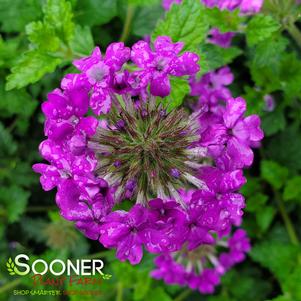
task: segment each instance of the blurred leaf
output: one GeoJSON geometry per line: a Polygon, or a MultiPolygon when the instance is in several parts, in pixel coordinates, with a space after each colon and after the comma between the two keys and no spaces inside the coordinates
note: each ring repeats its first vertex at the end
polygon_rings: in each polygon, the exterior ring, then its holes
{"type": "Polygon", "coordinates": [[[275,298],[267,300],[265,301],[294,301],[290,298],[292,297],[288,295],[284,296],[279,296],[275,298]]]}
{"type": "Polygon", "coordinates": [[[31,95],[24,90],[16,90],[8,92],[4,90],[4,83],[0,80],[0,96],[1,100],[0,105],[0,116],[5,118],[10,117],[16,114],[23,117],[28,118],[31,116],[38,104],[37,100],[32,99],[31,95]]]}
{"type": "Polygon", "coordinates": [[[246,210],[250,212],[258,212],[263,208],[266,203],[268,199],[268,196],[262,193],[254,193],[254,194],[248,197],[247,200],[247,205],[246,210]]]}
{"type": "Polygon", "coordinates": [[[4,41],[0,35],[0,66],[1,68],[6,67],[10,67],[11,65],[19,54],[18,52],[18,48],[20,44],[20,37],[11,38],[4,41]]]}
{"type": "Polygon", "coordinates": [[[17,145],[13,140],[13,139],[11,135],[4,127],[2,123],[0,123],[0,156],[1,158],[5,158],[7,155],[11,155],[15,153],[17,149],[17,145]]]}
{"type": "Polygon", "coordinates": [[[279,66],[281,62],[281,57],[288,44],[288,40],[280,35],[276,35],[271,37],[257,44],[253,51],[253,55],[252,60],[255,66],[261,67],[268,66],[274,69],[279,68],[279,66]]]}
{"type": "Polygon", "coordinates": [[[295,199],[299,201],[297,202],[301,202],[301,176],[296,176],[288,180],[285,186],[283,197],[285,201],[293,200],[295,199]]]}
{"type": "Polygon", "coordinates": [[[102,1],[94,0],[87,0],[83,1],[77,1],[75,9],[76,13],[75,17],[76,21],[83,25],[93,26],[97,25],[101,25],[106,23],[110,21],[114,17],[117,15],[117,0],[100,0],[102,1]]]}
{"type": "Polygon", "coordinates": [[[159,21],[153,33],[152,38],[154,41],[157,36],[170,36],[174,42],[180,41],[185,43],[184,50],[191,49],[193,48],[205,40],[209,27],[208,21],[207,17],[205,13],[205,8],[200,4],[199,0],[186,0],[180,5],[172,5],[171,9],[167,12],[164,19],[159,21]]]}
{"type": "Polygon", "coordinates": [[[16,32],[20,31],[20,32],[24,31],[25,25],[30,22],[39,18],[42,13],[41,0],[12,0],[14,1],[6,0],[0,0],[0,18],[1,30],[8,32],[16,32]]]}
{"type": "Polygon", "coordinates": [[[73,52],[78,55],[83,56],[91,55],[90,54],[94,47],[94,43],[91,31],[89,27],[88,26],[82,27],[78,25],[75,27],[75,31],[74,36],[71,42],[70,41],[70,46],[73,52]]]}
{"type": "Polygon", "coordinates": [[[44,232],[45,226],[46,228],[47,222],[46,223],[45,219],[39,218],[34,218],[36,219],[25,217],[21,219],[21,224],[22,222],[24,232],[27,234],[28,238],[33,239],[38,242],[43,242],[46,240],[46,236],[44,232]]]}
{"type": "Polygon", "coordinates": [[[244,92],[243,97],[246,100],[247,104],[247,109],[246,116],[250,115],[255,114],[259,115],[261,117],[264,112],[265,103],[264,102],[264,97],[263,92],[257,89],[253,89],[255,87],[245,86],[244,87],[245,94],[244,92]]]}
{"type": "Polygon", "coordinates": [[[206,12],[208,16],[208,20],[211,26],[213,27],[217,27],[220,31],[224,33],[227,32],[232,32],[239,31],[239,25],[245,21],[245,17],[241,16],[240,13],[239,9],[233,10],[234,11],[225,10],[221,10],[216,7],[212,7],[214,8],[207,8],[206,12]]]}
{"type": "Polygon", "coordinates": [[[53,72],[55,69],[62,61],[60,58],[56,58],[46,54],[35,51],[28,51],[21,56],[18,62],[11,70],[11,74],[7,76],[7,80],[6,89],[9,90],[16,88],[21,88],[29,84],[38,81],[46,73],[53,72]]]}
{"type": "Polygon", "coordinates": [[[264,267],[268,268],[278,279],[280,281],[284,281],[290,275],[294,268],[296,264],[297,260],[297,256],[299,251],[298,247],[292,245],[279,243],[274,241],[264,241],[254,245],[250,253],[251,258],[255,261],[259,263],[264,267]]]}
{"type": "Polygon", "coordinates": [[[148,295],[146,296],[145,301],[159,301],[157,300],[164,301],[172,301],[172,300],[169,295],[165,292],[163,288],[159,287],[156,288],[150,291],[148,295]]]}
{"type": "Polygon", "coordinates": [[[267,230],[271,224],[275,216],[277,210],[274,207],[270,206],[264,206],[266,207],[262,207],[260,211],[259,209],[256,213],[256,221],[260,228],[263,232],[267,230]]]}
{"type": "Polygon", "coordinates": [[[136,14],[135,15],[132,26],[132,30],[135,35],[142,37],[150,34],[153,30],[159,18],[163,15],[164,11],[162,7],[161,2],[159,5],[153,6],[148,6],[140,8],[136,14]]]}
{"type": "Polygon", "coordinates": [[[242,54],[242,50],[236,47],[225,48],[221,48],[215,45],[211,44],[205,44],[201,46],[200,53],[201,60],[200,61],[201,70],[201,74],[203,74],[213,70],[217,69],[230,63],[237,57],[242,54]]]}
{"type": "Polygon", "coordinates": [[[0,204],[4,205],[5,210],[6,210],[8,221],[10,223],[17,221],[21,215],[25,211],[28,199],[30,195],[30,193],[15,185],[11,185],[13,186],[5,187],[0,187],[0,204]]]}
{"type": "Polygon", "coordinates": [[[276,31],[280,29],[280,24],[274,19],[270,16],[259,14],[255,16],[254,16],[248,24],[246,31],[247,41],[250,46],[254,45],[268,38],[276,31]]]}
{"type": "Polygon", "coordinates": [[[127,3],[130,4],[140,6],[147,6],[154,5],[160,3],[161,5],[161,1],[159,0],[127,0],[127,3]]]}
{"type": "Polygon", "coordinates": [[[274,136],[267,144],[266,151],[266,155],[267,153],[269,159],[276,160],[281,164],[286,167],[293,171],[301,170],[301,139],[299,139],[301,132],[298,128],[290,126],[280,133],[274,136]]]}
{"type": "Polygon", "coordinates": [[[261,165],[261,175],[263,179],[264,179],[275,188],[280,189],[284,184],[287,178],[288,174],[288,169],[284,167],[273,161],[262,160],[261,165]]]}
{"type": "Polygon", "coordinates": [[[150,272],[147,270],[140,273],[139,272],[139,276],[137,280],[134,285],[134,300],[144,300],[146,296],[149,292],[152,279],[149,274],[150,272]]]}
{"type": "MultiPolygon", "coordinates": [[[[241,269],[232,269],[227,272],[222,278],[222,282],[223,286],[229,293],[228,293],[230,300],[235,300],[239,301],[243,300],[245,301],[264,300],[271,290],[271,286],[268,280],[264,279],[262,273],[259,269],[249,265],[248,267],[241,269]],[[253,288],[256,287],[256,290],[253,288]],[[236,285],[232,285],[235,283],[236,285]]],[[[216,299],[209,299],[210,301],[216,299]]],[[[221,301],[224,299],[220,299],[221,301]]]]}
{"type": "Polygon", "coordinates": [[[288,276],[282,283],[282,288],[283,292],[290,296],[292,296],[293,300],[301,300],[301,288],[300,284],[301,274],[301,268],[300,264],[297,264],[293,271],[288,276]]]}
{"type": "Polygon", "coordinates": [[[277,110],[268,113],[264,116],[262,118],[262,127],[266,136],[270,136],[275,134],[280,131],[285,129],[286,124],[286,120],[284,114],[284,113],[281,109],[277,109],[277,110]]]}

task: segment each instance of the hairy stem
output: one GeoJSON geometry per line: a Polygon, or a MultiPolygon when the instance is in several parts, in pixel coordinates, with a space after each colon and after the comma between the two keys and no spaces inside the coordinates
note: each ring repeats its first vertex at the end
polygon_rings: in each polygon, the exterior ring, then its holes
{"type": "Polygon", "coordinates": [[[293,23],[292,23],[288,25],[287,26],[286,28],[287,30],[291,36],[295,41],[299,48],[301,48],[301,33],[297,26],[293,23]]]}
{"type": "Polygon", "coordinates": [[[274,190],[274,194],[276,198],[278,205],[279,211],[283,220],[292,244],[297,245],[300,243],[294,227],[289,215],[286,210],[284,203],[280,194],[277,190],[274,190]]]}
{"type": "Polygon", "coordinates": [[[116,301],[122,301],[123,299],[123,286],[122,282],[119,282],[117,285],[117,290],[116,301]]]}
{"type": "Polygon", "coordinates": [[[124,24],[122,34],[121,33],[120,41],[125,42],[127,39],[130,33],[132,21],[134,16],[135,11],[135,7],[130,5],[128,5],[126,13],[125,23],[124,24]]]}
{"type": "Polygon", "coordinates": [[[175,301],[184,301],[192,292],[192,290],[188,289],[185,290],[178,295],[174,300],[175,301]]]}
{"type": "Polygon", "coordinates": [[[0,295],[11,289],[15,287],[21,283],[21,278],[17,278],[19,279],[16,279],[5,284],[0,288],[0,295]]]}

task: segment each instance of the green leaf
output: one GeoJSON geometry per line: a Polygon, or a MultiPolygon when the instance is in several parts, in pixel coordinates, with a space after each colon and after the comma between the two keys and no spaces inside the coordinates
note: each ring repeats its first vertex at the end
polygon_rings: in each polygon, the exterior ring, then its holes
{"type": "Polygon", "coordinates": [[[269,66],[272,68],[279,68],[280,62],[281,62],[281,58],[288,44],[288,40],[282,36],[278,34],[277,34],[257,44],[253,51],[252,56],[252,60],[254,64],[255,65],[259,67],[269,66]]]}
{"type": "Polygon", "coordinates": [[[166,108],[167,106],[168,111],[169,111],[181,105],[183,101],[185,96],[189,93],[190,89],[187,79],[182,78],[178,77],[172,77],[170,78],[171,88],[171,94],[163,99],[162,100],[163,103],[166,108]]]}
{"type": "Polygon", "coordinates": [[[0,123],[0,157],[4,158],[9,155],[13,155],[16,151],[17,149],[17,145],[15,141],[13,139],[11,135],[4,127],[2,123],[0,123]]]}
{"type": "Polygon", "coordinates": [[[266,153],[269,159],[276,160],[281,164],[285,166],[292,171],[296,171],[301,170],[301,140],[299,137],[301,136],[301,132],[298,127],[290,126],[280,133],[274,136],[268,143],[266,147],[266,153]]]}
{"type": "Polygon", "coordinates": [[[164,301],[172,301],[172,300],[168,294],[162,289],[164,288],[158,287],[150,291],[148,295],[146,296],[145,301],[159,301],[157,300],[164,301]]]}
{"type": "Polygon", "coordinates": [[[204,74],[208,72],[219,68],[231,63],[235,58],[242,54],[242,50],[236,47],[222,48],[212,44],[203,44],[200,49],[199,53],[200,57],[201,74],[204,74]]]}
{"type": "Polygon", "coordinates": [[[265,160],[261,162],[261,175],[263,179],[264,179],[276,189],[280,189],[284,184],[287,178],[288,174],[288,169],[284,167],[273,161],[269,161],[265,160]]]}
{"type": "Polygon", "coordinates": [[[247,182],[241,189],[241,193],[247,197],[250,197],[260,192],[261,192],[262,188],[261,187],[261,183],[259,178],[252,177],[248,177],[247,182]]]}
{"type": "Polygon", "coordinates": [[[246,210],[249,212],[258,212],[262,210],[268,199],[268,196],[262,193],[254,193],[253,195],[248,197],[247,200],[247,205],[246,210]]]}
{"type": "MultiPolygon", "coordinates": [[[[222,287],[225,291],[229,292],[229,297],[234,297],[230,300],[245,301],[264,300],[271,290],[271,286],[268,280],[264,280],[262,273],[258,268],[254,268],[254,266],[249,264],[246,268],[242,268],[232,269],[227,272],[222,278],[222,287]],[[256,289],[253,288],[256,287],[256,289]]],[[[220,301],[224,301],[224,299],[220,299],[220,301]]]]}
{"type": "Polygon", "coordinates": [[[281,284],[283,292],[290,296],[292,296],[293,300],[301,300],[301,288],[300,284],[301,274],[301,268],[300,264],[297,264],[293,271],[289,274],[287,278],[281,284]]]}
{"type": "Polygon", "coordinates": [[[264,267],[269,269],[278,279],[280,282],[286,279],[288,275],[292,272],[296,264],[299,250],[298,247],[295,246],[274,241],[264,241],[254,246],[250,253],[251,258],[255,261],[259,263],[264,267]]]}
{"type": "Polygon", "coordinates": [[[18,117],[22,117],[27,119],[31,117],[32,114],[36,108],[38,104],[37,100],[32,99],[31,95],[24,90],[5,91],[4,87],[4,83],[0,80],[0,116],[6,118],[10,118],[16,114],[18,114],[18,117]]]}
{"type": "Polygon", "coordinates": [[[140,8],[135,15],[134,18],[132,26],[132,33],[136,35],[142,37],[149,34],[154,29],[158,19],[162,16],[164,11],[162,7],[161,2],[159,5],[155,6],[148,6],[140,8]]]}
{"type": "Polygon", "coordinates": [[[10,68],[13,63],[18,55],[19,55],[18,47],[20,46],[20,41],[21,41],[20,37],[12,38],[6,39],[8,40],[3,40],[1,36],[0,37],[0,67],[2,68],[6,67],[10,68]]]}
{"type": "Polygon", "coordinates": [[[53,52],[57,50],[59,48],[60,42],[59,38],[56,36],[53,27],[46,23],[46,24],[40,21],[36,22],[33,22],[27,25],[26,28],[26,33],[28,36],[28,38],[33,45],[40,50],[53,52]]]}
{"type": "Polygon", "coordinates": [[[14,32],[23,31],[26,24],[32,21],[36,20],[41,17],[42,12],[41,1],[39,0],[13,0],[15,1],[7,0],[0,0],[0,18],[1,30],[7,32],[14,32]]]}
{"type": "Polygon", "coordinates": [[[288,180],[285,186],[284,192],[283,195],[284,200],[286,200],[287,201],[297,199],[300,203],[301,199],[301,176],[296,176],[291,179],[288,180]]]}
{"type": "Polygon", "coordinates": [[[184,0],[181,5],[172,5],[171,9],[167,13],[164,19],[159,21],[153,33],[152,38],[154,41],[157,36],[170,36],[174,42],[180,41],[185,43],[184,50],[191,49],[198,45],[205,40],[209,27],[208,19],[205,13],[205,8],[200,4],[199,0],[184,0]]]}
{"type": "Polygon", "coordinates": [[[208,17],[208,21],[212,27],[216,27],[222,32],[238,31],[241,23],[245,22],[245,17],[241,17],[239,9],[233,11],[223,10],[218,9],[220,8],[215,7],[213,8],[209,8],[205,11],[208,17]]]}
{"type": "Polygon", "coordinates": [[[288,295],[284,296],[279,296],[275,298],[267,300],[265,301],[294,301],[290,298],[292,297],[288,295]]]}
{"type": "Polygon", "coordinates": [[[23,54],[18,62],[11,70],[11,74],[7,76],[7,80],[6,89],[9,90],[16,88],[21,88],[29,84],[37,81],[47,73],[53,72],[55,69],[62,61],[60,58],[56,58],[46,54],[33,50],[34,51],[29,51],[23,54]]]}
{"type": "MultiPolygon", "coordinates": [[[[246,116],[253,115],[251,114],[256,114],[262,116],[265,107],[263,91],[261,91],[258,89],[254,89],[254,87],[246,86],[244,86],[244,94],[242,95],[245,100],[246,100],[247,104],[247,109],[246,116]]],[[[234,86],[236,83],[236,81],[234,81],[234,86]]]]}
{"type": "Polygon", "coordinates": [[[8,222],[12,223],[18,220],[25,210],[30,193],[17,186],[13,185],[12,186],[6,187],[0,187],[0,204],[4,205],[7,214],[8,222]]]}
{"type": "Polygon", "coordinates": [[[130,4],[140,6],[147,6],[154,5],[160,3],[161,5],[161,1],[159,0],[127,0],[127,3],[130,4]]]}
{"type": "Polygon", "coordinates": [[[70,1],[62,0],[47,0],[45,7],[43,8],[44,14],[44,23],[54,28],[57,34],[61,40],[66,42],[70,41],[73,35],[74,31],[74,24],[72,20],[73,16],[71,5],[70,1]]]}
{"type": "Polygon", "coordinates": [[[147,270],[142,272],[141,273],[140,271],[139,276],[134,286],[134,300],[144,300],[145,297],[148,293],[149,292],[152,279],[149,275],[149,271],[147,270]]]}
{"type": "Polygon", "coordinates": [[[274,218],[276,213],[276,209],[274,207],[270,206],[264,206],[266,207],[262,207],[260,211],[259,209],[256,213],[256,220],[258,225],[263,232],[264,232],[268,229],[272,222],[274,218]]]}
{"type": "Polygon", "coordinates": [[[76,18],[75,16],[77,22],[83,25],[91,26],[100,25],[107,23],[114,17],[117,15],[117,0],[104,0],[100,1],[96,0],[86,0],[84,1],[78,1],[75,8],[76,14],[76,18]]]}
{"type": "Polygon", "coordinates": [[[275,134],[280,131],[285,129],[286,124],[286,120],[284,114],[284,113],[281,109],[277,109],[277,110],[268,113],[264,116],[262,118],[262,124],[261,124],[265,134],[265,136],[270,136],[275,134]]]}
{"type": "Polygon", "coordinates": [[[90,55],[91,51],[93,50],[94,44],[94,43],[91,31],[89,27],[88,26],[82,27],[78,25],[75,27],[75,31],[74,36],[71,42],[70,41],[70,46],[73,52],[78,55],[81,56],[85,56],[90,55]]]}
{"type": "Polygon", "coordinates": [[[275,32],[280,29],[280,24],[274,19],[269,15],[265,15],[259,14],[255,16],[254,16],[248,24],[246,31],[247,41],[250,46],[257,44],[262,41],[263,41],[268,38],[275,32]]]}

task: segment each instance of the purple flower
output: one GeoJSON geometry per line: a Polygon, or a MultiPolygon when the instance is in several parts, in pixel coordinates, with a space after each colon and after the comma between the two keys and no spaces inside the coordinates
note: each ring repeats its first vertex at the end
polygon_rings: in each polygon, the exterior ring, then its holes
{"type": "Polygon", "coordinates": [[[274,111],[275,107],[275,101],[272,95],[265,95],[264,98],[264,111],[270,112],[274,111]]]}
{"type": "Polygon", "coordinates": [[[260,127],[260,120],[258,116],[254,115],[246,117],[243,116],[246,110],[246,101],[240,97],[235,99],[233,98],[228,99],[226,106],[221,119],[214,124],[210,125],[203,134],[201,141],[201,145],[208,146],[211,151],[217,157],[216,161],[219,167],[226,170],[232,170],[252,165],[253,159],[253,154],[251,147],[255,142],[259,142],[263,137],[263,132],[260,127]]]}
{"type": "Polygon", "coordinates": [[[163,0],[162,3],[162,5],[165,10],[169,10],[171,6],[173,3],[178,4],[179,4],[183,1],[181,0],[163,0]]]}
{"type": "Polygon", "coordinates": [[[158,37],[154,43],[154,51],[150,48],[149,44],[144,41],[140,41],[133,45],[131,53],[131,59],[141,70],[136,73],[136,76],[140,77],[140,88],[144,88],[147,83],[150,82],[150,90],[152,95],[164,97],[170,94],[170,86],[169,75],[176,76],[193,75],[199,71],[199,67],[197,63],[199,58],[196,54],[189,52],[185,52],[179,56],[179,54],[183,47],[183,43],[172,43],[171,38],[164,36],[166,37],[158,37]]]}
{"type": "Polygon", "coordinates": [[[210,244],[203,244],[192,250],[186,249],[185,246],[178,252],[170,253],[166,253],[155,258],[154,262],[157,268],[151,272],[151,276],[156,279],[163,279],[166,284],[177,284],[183,286],[187,286],[192,289],[198,290],[203,294],[211,294],[214,292],[215,288],[220,282],[220,277],[234,265],[244,260],[246,251],[247,253],[250,249],[250,244],[245,232],[240,229],[234,233],[232,237],[225,237],[213,240],[210,244]],[[221,250],[227,248],[227,252],[221,250]]]}
{"type": "Polygon", "coordinates": [[[220,257],[220,260],[223,266],[227,269],[231,268],[234,265],[244,260],[246,256],[245,253],[250,251],[251,247],[249,239],[246,232],[242,229],[238,229],[228,241],[228,244],[230,251],[229,253],[222,253],[220,257]]]}
{"type": "Polygon", "coordinates": [[[167,201],[165,202],[161,199],[154,199],[149,202],[148,225],[147,229],[145,231],[145,246],[149,252],[156,253],[169,251],[175,251],[180,249],[186,237],[187,228],[186,221],[186,215],[182,208],[176,202],[172,201],[167,201]]]}
{"type": "Polygon", "coordinates": [[[208,42],[219,46],[223,48],[229,48],[231,45],[232,40],[235,35],[235,33],[233,32],[229,32],[223,33],[217,28],[212,28],[209,33],[210,35],[209,39],[208,37],[208,42]]]}
{"type": "Polygon", "coordinates": [[[104,246],[109,248],[116,247],[117,251],[116,256],[122,261],[128,259],[131,264],[136,264],[140,262],[143,254],[142,246],[143,242],[143,236],[142,234],[145,226],[145,222],[147,211],[143,207],[139,205],[135,205],[128,213],[124,211],[117,211],[113,212],[105,217],[103,221],[104,222],[100,230],[100,241],[104,246]]]}
{"type": "Polygon", "coordinates": [[[120,70],[125,62],[130,58],[130,49],[124,46],[124,44],[120,42],[121,43],[112,43],[107,49],[104,57],[102,58],[100,49],[96,47],[89,58],[88,57],[74,61],[74,65],[81,71],[82,81],[84,86],[91,90],[90,105],[95,114],[97,115],[109,112],[112,100],[110,95],[111,91],[111,83],[115,75],[115,81],[117,76],[114,73],[120,70]]]}
{"type": "Polygon", "coordinates": [[[240,9],[241,13],[246,14],[255,14],[259,12],[260,12],[261,9],[263,4],[264,0],[242,0],[240,5],[240,9]]]}
{"type": "Polygon", "coordinates": [[[194,107],[194,109],[198,109],[206,105],[210,111],[217,114],[222,113],[223,109],[221,105],[222,101],[225,101],[231,97],[231,92],[227,87],[234,81],[234,77],[229,67],[224,67],[215,71],[207,73],[200,78],[199,80],[194,77],[190,77],[191,96],[199,96],[199,101],[194,107]]]}

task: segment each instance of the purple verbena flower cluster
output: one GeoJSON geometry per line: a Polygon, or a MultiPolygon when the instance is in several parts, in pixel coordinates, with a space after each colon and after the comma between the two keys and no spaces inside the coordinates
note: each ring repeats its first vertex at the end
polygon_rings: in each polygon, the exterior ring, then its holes
{"type": "Polygon", "coordinates": [[[234,80],[230,70],[226,67],[197,79],[196,75],[199,70],[198,56],[190,52],[181,53],[183,43],[173,43],[169,37],[157,37],[153,50],[148,43],[141,40],[128,49],[122,42],[109,45],[103,57],[97,47],[90,56],[74,61],[79,73],[66,75],[61,82],[61,88],[48,93],[48,99],[41,105],[45,118],[45,139],[40,146],[40,154],[50,164],[35,164],[32,169],[41,174],[41,184],[46,191],[57,187],[56,202],[63,217],[71,222],[90,239],[99,240],[105,247],[117,249],[116,255],[121,261],[128,260],[133,264],[140,263],[144,250],[161,255],[156,261],[159,270],[153,274],[171,283],[186,284],[203,292],[211,292],[222,274],[235,263],[241,261],[249,247],[248,240],[240,229],[227,241],[233,226],[240,226],[245,204],[243,196],[237,192],[246,181],[242,170],[252,164],[253,156],[252,147],[256,147],[263,137],[258,116],[244,116],[246,105],[242,98],[233,98],[227,86],[234,80]],[[196,103],[191,104],[191,114],[183,108],[170,110],[162,104],[161,98],[168,97],[171,91],[170,80],[172,76],[183,77],[190,81],[191,97],[196,99],[196,103]],[[222,243],[231,250],[217,258],[214,254],[215,246],[222,243]],[[189,268],[173,262],[176,257],[184,258],[189,268]],[[132,207],[127,211],[121,208],[128,200],[132,207]],[[214,268],[210,269],[210,261],[214,268]]]}
{"type": "Polygon", "coordinates": [[[247,253],[250,249],[250,243],[244,230],[238,229],[233,235],[232,237],[225,237],[221,239],[216,238],[212,244],[203,244],[191,251],[183,250],[185,251],[163,254],[158,256],[155,260],[156,269],[152,273],[152,277],[156,279],[163,279],[168,285],[177,284],[183,286],[187,286],[192,289],[196,289],[205,294],[213,293],[216,285],[220,284],[220,277],[224,274],[234,265],[244,260],[246,251],[247,253]],[[217,254],[216,248],[218,247],[228,251],[224,251],[217,254]]]}

